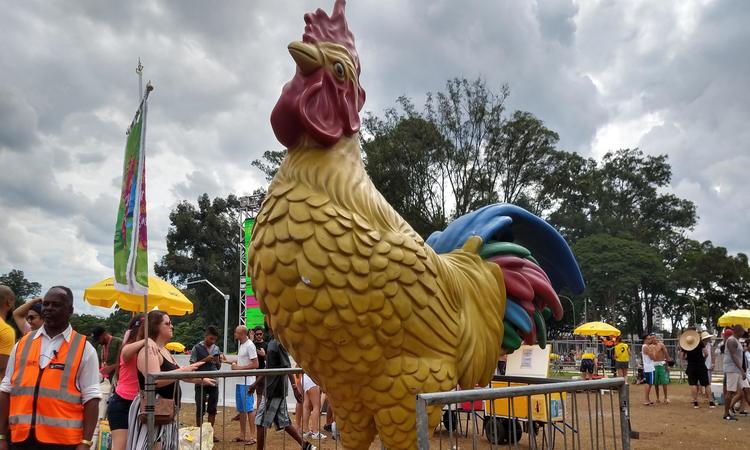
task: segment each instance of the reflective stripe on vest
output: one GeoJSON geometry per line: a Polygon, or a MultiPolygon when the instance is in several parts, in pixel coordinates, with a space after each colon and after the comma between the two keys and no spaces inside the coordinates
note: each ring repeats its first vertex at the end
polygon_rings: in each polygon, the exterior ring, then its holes
{"type": "MultiPolygon", "coordinates": [[[[85,340],[82,334],[75,333],[75,337],[71,337],[71,342],[70,346],[65,363],[65,367],[63,373],[60,384],[61,389],[69,385],[70,380],[70,375],[72,371],[75,358],[78,351],[79,346],[83,343],[85,347],[85,340]]],[[[81,365],[79,360],[76,366],[76,370],[81,365]]]]}
{"type": "MultiPolygon", "coordinates": [[[[43,388],[39,387],[38,398],[49,398],[57,400],[61,400],[69,403],[80,404],[81,402],[81,395],[77,395],[62,391],[48,388],[43,388]]],[[[35,387],[31,386],[26,387],[13,387],[11,390],[11,395],[16,396],[25,395],[34,396],[35,387]]]]}
{"type": "Polygon", "coordinates": [[[35,340],[33,333],[23,337],[19,344],[20,354],[16,355],[16,363],[11,380],[12,385],[9,418],[11,442],[22,442],[29,438],[32,428],[37,441],[44,443],[71,445],[77,445],[83,438],[83,408],[81,393],[75,382],[82,361],[86,343],[83,335],[73,331],[70,337],[70,342],[64,340],[53,360],[42,370],[39,364],[41,356],[41,337],[35,340]]]}
{"type": "MultiPolygon", "coordinates": [[[[29,353],[32,346],[34,340],[31,335],[33,333],[28,333],[25,338],[26,339],[22,338],[23,345],[22,351],[20,355],[20,362],[24,362],[28,360],[29,353]]],[[[23,377],[26,365],[25,362],[19,366],[17,363],[15,366],[15,370],[18,370],[17,374],[14,374],[15,381],[14,385],[20,387],[23,377]]]]}
{"type": "MultiPolygon", "coordinates": [[[[66,419],[62,419],[37,415],[36,420],[36,425],[45,425],[53,427],[70,428],[83,428],[83,421],[79,420],[66,419]]],[[[32,424],[33,415],[28,414],[26,415],[9,416],[9,424],[32,424]]]]}

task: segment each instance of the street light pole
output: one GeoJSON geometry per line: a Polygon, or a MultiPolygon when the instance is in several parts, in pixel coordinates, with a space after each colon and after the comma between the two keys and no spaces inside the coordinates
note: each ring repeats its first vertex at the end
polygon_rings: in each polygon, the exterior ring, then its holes
{"type": "Polygon", "coordinates": [[[693,308],[693,314],[694,312],[693,319],[693,325],[695,325],[697,329],[697,310],[695,304],[691,298],[686,295],[684,298],[688,300],[691,304],[693,308]]]}
{"type": "Polygon", "coordinates": [[[228,294],[225,294],[209,281],[205,279],[200,279],[198,280],[192,280],[187,282],[187,285],[201,283],[203,282],[207,284],[211,287],[224,298],[225,305],[224,312],[224,331],[223,350],[224,352],[228,351],[227,348],[228,326],[228,305],[230,297],[228,294]]]}
{"type": "Polygon", "coordinates": [[[574,325],[574,328],[577,324],[575,312],[575,307],[572,301],[569,297],[561,295],[558,296],[561,298],[563,298],[567,300],[571,305],[572,309],[572,313],[574,325]]]}
{"type": "Polygon", "coordinates": [[[584,322],[588,322],[587,308],[588,298],[586,297],[584,297],[584,322]]]}
{"type": "MultiPolygon", "coordinates": [[[[201,283],[206,283],[224,298],[224,328],[223,351],[226,352],[228,351],[227,347],[228,327],[228,314],[229,300],[230,296],[227,294],[225,294],[209,281],[205,279],[200,279],[196,280],[191,280],[187,281],[186,285],[201,283]]],[[[226,409],[226,384],[224,379],[221,380],[222,392],[222,407],[226,409]]]]}

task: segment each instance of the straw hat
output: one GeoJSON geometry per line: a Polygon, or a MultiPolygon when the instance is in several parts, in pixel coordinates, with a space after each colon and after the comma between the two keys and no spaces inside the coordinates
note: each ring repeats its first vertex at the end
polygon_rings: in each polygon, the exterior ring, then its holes
{"type": "Polygon", "coordinates": [[[698,347],[701,340],[701,337],[696,330],[687,330],[680,336],[679,340],[679,344],[682,349],[686,351],[691,351],[698,347]]]}
{"type": "Polygon", "coordinates": [[[713,334],[708,333],[710,332],[705,331],[704,330],[701,334],[701,340],[703,340],[717,337],[713,334]]]}

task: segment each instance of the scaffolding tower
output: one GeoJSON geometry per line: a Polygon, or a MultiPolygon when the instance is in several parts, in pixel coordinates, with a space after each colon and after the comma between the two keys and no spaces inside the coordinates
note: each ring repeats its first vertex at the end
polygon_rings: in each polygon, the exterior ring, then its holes
{"type": "Polygon", "coordinates": [[[239,226],[240,259],[239,266],[239,277],[240,277],[238,302],[239,306],[239,325],[246,325],[246,301],[245,297],[247,265],[247,257],[245,245],[245,236],[244,225],[247,219],[256,218],[266,193],[254,193],[253,195],[240,197],[239,226]]]}

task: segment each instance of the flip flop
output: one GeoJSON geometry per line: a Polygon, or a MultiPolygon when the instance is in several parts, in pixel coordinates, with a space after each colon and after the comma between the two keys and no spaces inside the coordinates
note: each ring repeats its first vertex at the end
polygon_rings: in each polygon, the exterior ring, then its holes
{"type": "Polygon", "coordinates": [[[252,438],[250,439],[245,441],[245,445],[253,445],[257,443],[258,442],[254,439],[252,438]]]}
{"type": "Polygon", "coordinates": [[[643,403],[644,406],[650,406],[654,405],[654,402],[650,402],[646,403],[643,403]]]}

